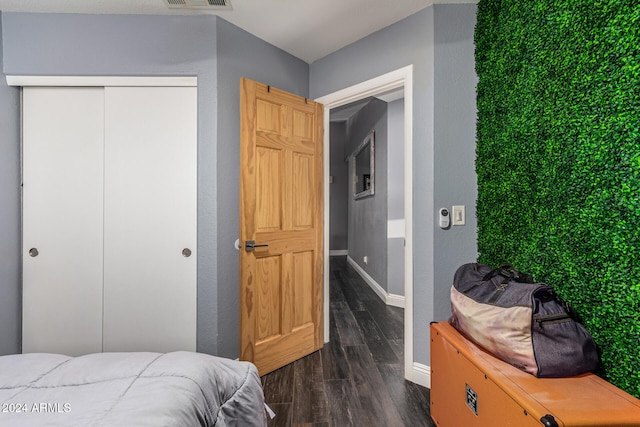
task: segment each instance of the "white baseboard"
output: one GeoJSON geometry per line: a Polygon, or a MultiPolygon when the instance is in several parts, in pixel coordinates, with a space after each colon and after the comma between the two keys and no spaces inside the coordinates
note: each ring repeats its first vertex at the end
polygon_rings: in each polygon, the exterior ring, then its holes
{"type": "Polygon", "coordinates": [[[406,307],[405,306],[405,297],[401,295],[394,294],[388,293],[387,296],[386,300],[386,304],[392,306],[402,308],[406,307]]]}
{"type": "Polygon", "coordinates": [[[406,370],[405,375],[406,379],[417,384],[430,389],[431,384],[430,383],[431,377],[430,366],[414,362],[412,368],[413,369],[406,370]]]}
{"type": "Polygon", "coordinates": [[[343,256],[348,255],[348,250],[344,249],[346,250],[330,250],[329,253],[330,256],[343,256]]]}
{"type": "Polygon", "coordinates": [[[405,307],[405,300],[404,296],[394,294],[390,294],[385,291],[367,272],[354,261],[351,257],[347,256],[347,261],[379,297],[386,305],[403,308],[405,307]]]}

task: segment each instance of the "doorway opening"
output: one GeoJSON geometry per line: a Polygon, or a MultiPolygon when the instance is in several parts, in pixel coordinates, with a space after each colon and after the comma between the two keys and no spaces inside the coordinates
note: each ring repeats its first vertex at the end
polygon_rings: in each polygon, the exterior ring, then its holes
{"type": "Polygon", "coordinates": [[[379,96],[400,90],[404,91],[404,211],[405,215],[404,228],[405,249],[404,266],[404,294],[405,298],[404,317],[404,354],[405,378],[420,385],[429,386],[430,375],[427,369],[423,369],[419,366],[414,366],[413,347],[413,155],[413,66],[410,65],[316,99],[324,105],[324,268],[324,342],[329,342],[329,229],[330,207],[329,179],[330,153],[330,113],[332,109],[346,105],[365,98],[379,96]]]}

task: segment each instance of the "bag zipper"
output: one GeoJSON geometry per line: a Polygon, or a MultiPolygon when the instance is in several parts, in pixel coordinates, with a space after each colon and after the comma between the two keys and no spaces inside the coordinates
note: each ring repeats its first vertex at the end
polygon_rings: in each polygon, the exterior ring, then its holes
{"type": "MultiPolygon", "coordinates": [[[[496,291],[489,299],[487,302],[489,304],[495,304],[502,295],[509,284],[508,278],[503,277],[501,282],[496,284],[495,277],[493,277],[488,280],[489,281],[495,285],[496,291]]],[[[485,282],[482,283],[486,283],[486,280],[485,282]]]]}
{"type": "Polygon", "coordinates": [[[559,313],[544,315],[535,316],[533,320],[542,328],[546,324],[552,324],[563,323],[572,320],[570,315],[565,312],[563,313],[559,313]]]}
{"type": "Polygon", "coordinates": [[[501,297],[505,290],[508,284],[509,283],[503,283],[498,286],[496,291],[487,302],[489,304],[495,304],[500,297],[501,297]]]}

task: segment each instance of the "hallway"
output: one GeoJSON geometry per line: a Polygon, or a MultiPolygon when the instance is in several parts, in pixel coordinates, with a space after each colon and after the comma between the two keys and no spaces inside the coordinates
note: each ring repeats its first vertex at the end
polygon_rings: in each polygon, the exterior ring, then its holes
{"type": "Polygon", "coordinates": [[[270,421],[269,426],[347,426],[435,426],[429,415],[429,389],[404,380],[403,351],[404,347],[403,328],[404,309],[385,305],[346,261],[346,256],[330,257],[330,342],[319,351],[262,377],[266,402],[277,414],[276,418],[270,421]]]}

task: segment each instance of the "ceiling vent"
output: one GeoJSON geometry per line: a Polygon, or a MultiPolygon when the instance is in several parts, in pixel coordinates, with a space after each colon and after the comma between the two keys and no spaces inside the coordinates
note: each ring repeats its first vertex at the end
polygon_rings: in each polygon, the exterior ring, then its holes
{"type": "Polygon", "coordinates": [[[168,7],[174,9],[195,9],[218,10],[232,10],[231,0],[164,0],[168,7]]]}

